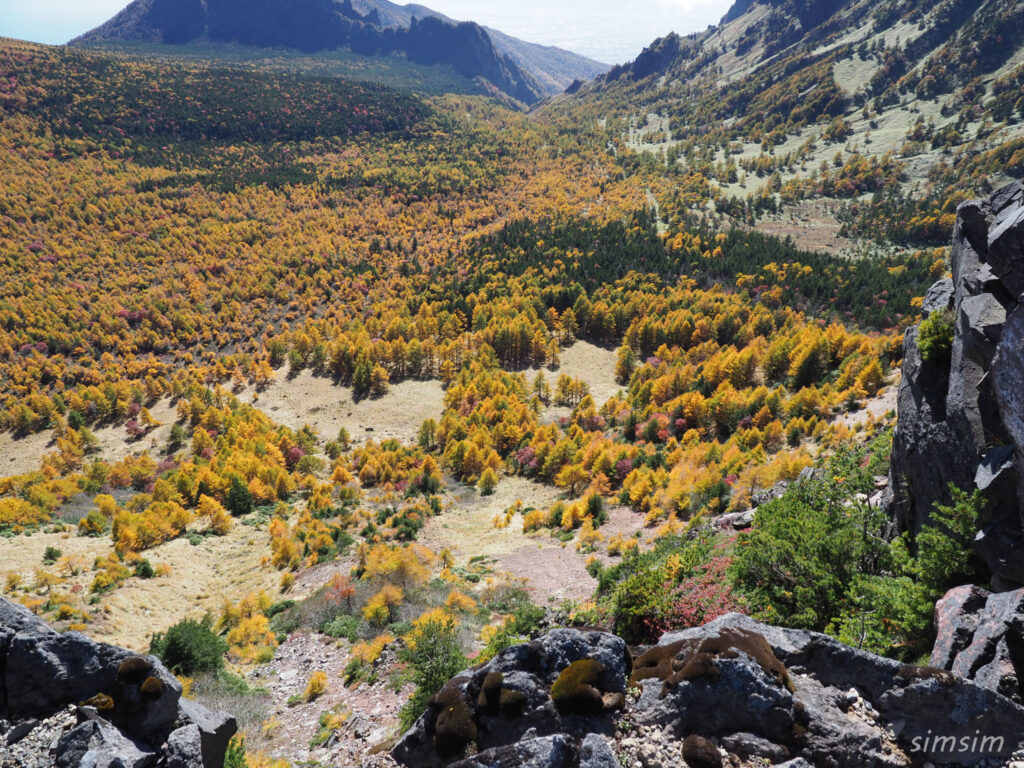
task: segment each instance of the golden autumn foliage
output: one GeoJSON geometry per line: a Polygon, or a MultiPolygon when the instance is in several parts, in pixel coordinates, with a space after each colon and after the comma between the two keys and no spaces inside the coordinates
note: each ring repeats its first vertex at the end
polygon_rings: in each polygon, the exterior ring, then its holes
{"type": "Polygon", "coordinates": [[[303,696],[306,702],[310,702],[318,698],[327,690],[328,680],[326,672],[319,670],[315,670],[311,675],[307,683],[303,696]]]}
{"type": "Polygon", "coordinates": [[[402,602],[404,595],[402,588],[392,585],[385,585],[368,600],[362,611],[362,617],[373,624],[384,625],[391,621],[394,609],[402,602]]]}
{"type": "MultiPolygon", "coordinates": [[[[411,598],[438,569],[451,588],[438,620],[477,610],[451,553],[441,559],[414,540],[432,516],[444,513],[459,483],[489,495],[522,478],[556,487],[561,500],[541,510],[512,505],[494,519],[499,528],[546,529],[588,551],[604,544],[612,557],[630,552],[638,541],[601,532],[610,505],[627,505],[658,533],[670,533],[703,516],[747,508],[759,492],[797,476],[818,452],[854,435],[837,417],[883,388],[900,353],[896,323],[857,326],[837,309],[821,321],[798,308],[795,289],[820,277],[808,263],[786,260],[783,246],[739,272],[730,266],[751,250],[748,234],[693,229],[677,214],[660,223],[648,210],[648,188],[674,213],[713,199],[709,177],[696,172],[667,177],[607,152],[607,136],[515,113],[485,99],[450,95],[427,100],[374,91],[374,106],[401,104],[410,111],[401,131],[366,125],[366,132],[267,137],[242,133],[189,148],[163,134],[151,138],[121,101],[104,120],[46,124],[26,107],[85,84],[104,60],[99,52],[67,54],[0,43],[3,71],[34,73],[12,86],[0,81],[0,265],[6,297],[0,308],[0,427],[18,435],[52,431],[54,441],[35,472],[0,479],[0,533],[60,524],[69,502],[84,493],[93,508],[77,524],[80,535],[109,535],[116,552],[95,565],[93,592],[110,590],[130,577],[130,557],[182,536],[228,535],[237,521],[270,539],[264,564],[281,570],[280,591],[292,590],[298,570],[354,552],[354,575],[330,580],[327,598],[381,627],[410,613],[411,598]],[[285,427],[260,407],[268,385],[305,371],[346,389],[353,399],[391,397],[405,382],[435,380],[444,385],[443,406],[406,445],[372,423],[356,438],[285,427]],[[559,364],[577,342],[615,349],[615,392],[602,392],[559,364]],[[154,413],[168,423],[166,442],[153,450],[142,438],[161,431],[154,413]],[[124,432],[127,454],[106,450],[114,427],[124,432]]],[[[259,594],[226,606],[219,625],[236,659],[252,662],[273,653],[268,596],[259,594]]],[[[346,85],[311,79],[291,86],[311,106],[285,122],[297,131],[346,85]]],[[[167,70],[134,58],[112,66],[117,83],[160,82],[167,70]]],[[[896,170],[852,159],[826,177],[833,186],[896,170]]],[[[216,77],[195,63],[162,84],[169,92],[216,77]]],[[[942,261],[934,252],[889,275],[893,285],[942,261]]],[[[50,590],[82,564],[64,561],[38,578],[50,590]]],[[[390,641],[380,639],[352,650],[365,664],[390,641]]],[[[748,172],[778,164],[767,155],[748,172]]],[[[783,193],[799,197],[805,186],[792,183],[783,193]]]]}
{"type": "Polygon", "coordinates": [[[437,557],[425,547],[415,544],[405,546],[384,544],[371,545],[365,544],[360,546],[358,553],[359,559],[357,569],[360,573],[360,578],[367,581],[377,579],[393,580],[404,586],[421,584],[430,577],[430,567],[437,557]]]}
{"type": "Polygon", "coordinates": [[[351,657],[363,664],[372,664],[380,655],[384,648],[395,640],[394,636],[384,633],[369,641],[357,643],[351,650],[351,657]]]}
{"type": "Polygon", "coordinates": [[[273,658],[274,650],[277,646],[276,636],[271,630],[266,612],[272,603],[271,599],[264,591],[247,594],[243,599],[236,603],[225,600],[221,616],[216,625],[217,632],[226,632],[225,637],[229,647],[229,655],[241,663],[265,662],[273,658]]]}

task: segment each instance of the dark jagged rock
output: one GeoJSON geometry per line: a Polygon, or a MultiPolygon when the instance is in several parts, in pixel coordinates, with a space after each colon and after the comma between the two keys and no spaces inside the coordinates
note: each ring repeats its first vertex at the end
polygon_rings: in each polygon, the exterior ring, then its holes
{"type": "Polygon", "coordinates": [[[165,768],[189,768],[200,765],[208,765],[203,758],[201,733],[198,726],[193,724],[186,726],[175,731],[168,737],[167,746],[165,750],[166,758],[165,768]]]}
{"type": "Polygon", "coordinates": [[[1000,191],[998,199],[991,200],[995,216],[989,231],[987,260],[993,271],[1017,297],[1024,292],[1024,206],[1022,200],[1024,190],[1019,182],[1000,191]]]}
{"type": "Polygon", "coordinates": [[[994,594],[975,586],[968,585],[952,589],[936,604],[936,624],[938,633],[931,660],[933,665],[974,681],[984,687],[1021,702],[1024,682],[1024,589],[994,594]]]}
{"type": "Polygon", "coordinates": [[[39,721],[33,718],[21,722],[11,728],[5,735],[5,741],[8,746],[14,745],[23,739],[38,725],[39,721]]]}
{"type": "Polygon", "coordinates": [[[977,624],[977,614],[983,610],[989,596],[987,591],[977,586],[965,585],[951,590],[936,604],[935,613],[936,639],[931,658],[931,664],[938,668],[951,669],[957,655],[971,643],[977,624]]]}
{"type": "Polygon", "coordinates": [[[81,724],[63,736],[57,749],[58,765],[119,765],[143,768],[176,755],[180,764],[196,768],[221,768],[228,741],[237,729],[233,716],[211,712],[197,703],[181,699],[181,684],[155,657],[139,655],[118,647],[94,642],[78,632],[58,633],[21,606],[0,597],[0,717],[24,722],[31,717],[45,717],[70,705],[77,705],[81,724]],[[183,764],[185,754],[200,757],[183,764]]]}
{"type": "Polygon", "coordinates": [[[922,314],[925,318],[935,311],[953,309],[955,293],[953,281],[949,278],[943,278],[935,283],[930,287],[923,300],[922,305],[922,314]]]}
{"type": "Polygon", "coordinates": [[[613,714],[623,697],[631,660],[624,640],[605,632],[556,629],[534,641],[506,649],[486,664],[455,677],[432,699],[428,709],[394,747],[391,755],[408,768],[436,768],[459,760],[470,745],[481,751],[473,760],[492,753],[502,760],[515,753],[506,750],[532,739],[547,752],[576,766],[578,743],[589,733],[611,733],[613,714]],[[572,681],[564,673],[580,663],[589,664],[584,680],[572,681]],[[576,700],[575,684],[594,706],[581,709],[566,703],[576,700]],[[558,735],[572,746],[571,754],[563,749],[561,741],[542,741],[542,737],[558,735]],[[560,691],[552,692],[557,683],[560,691]]]}
{"type": "Polygon", "coordinates": [[[1018,182],[996,191],[989,199],[967,201],[958,206],[952,253],[952,279],[939,280],[927,294],[923,307],[925,316],[949,306],[955,319],[950,362],[925,361],[917,345],[917,329],[908,330],[903,344],[904,359],[898,399],[898,422],[894,434],[891,460],[892,516],[900,529],[915,534],[929,519],[933,505],[950,503],[949,483],[967,490],[981,489],[986,502],[986,515],[975,545],[992,573],[992,585],[1000,591],[1024,586],[1024,383],[1024,309],[1019,304],[1024,287],[1024,186],[1018,182]]]}
{"type": "Polygon", "coordinates": [[[55,762],[56,768],[79,768],[79,766],[94,766],[108,768],[150,768],[156,764],[157,756],[154,751],[130,739],[108,722],[101,718],[83,721],[59,740],[56,751],[55,762]]]}
{"type": "Polygon", "coordinates": [[[790,756],[790,750],[784,746],[775,744],[763,738],[750,733],[740,732],[721,737],[720,742],[723,748],[744,760],[749,760],[756,758],[767,760],[773,763],[784,761],[790,756]]]}
{"type": "MultiPolygon", "coordinates": [[[[1006,430],[1016,449],[1018,476],[1018,482],[1024,481],[1024,306],[1018,306],[1009,317],[1004,328],[1003,338],[993,364],[993,384],[1000,415],[1006,430]]],[[[1018,486],[1018,509],[1024,517],[1024,491],[1018,486]]]]}
{"type": "MultiPolygon", "coordinates": [[[[945,741],[937,748],[928,739],[941,722],[944,736],[960,740],[981,734],[1000,737],[956,764],[1005,759],[1024,743],[1024,708],[994,690],[941,669],[911,666],[854,649],[820,633],[769,626],[734,612],[701,627],[666,634],[637,658],[630,688],[639,688],[639,696],[627,696],[625,706],[631,723],[706,747],[708,739],[744,758],[766,758],[777,763],[791,757],[790,766],[825,765],[837,768],[870,765],[893,768],[929,761],[950,763],[945,741]]],[[[431,740],[436,713],[428,712],[399,742],[391,754],[404,766],[532,766],[536,768],[605,768],[605,762],[594,762],[595,733],[619,716],[617,712],[587,719],[565,717],[543,699],[534,717],[528,705],[521,716],[539,725],[546,720],[548,730],[506,734],[507,741],[484,748],[471,758],[437,756],[431,740]]],[[[553,643],[547,637],[506,650],[499,658],[452,681],[464,703],[482,707],[516,673],[529,676],[540,688],[561,663],[570,664],[589,646],[594,652],[615,650],[615,636],[559,630],[553,643]],[[557,648],[574,648],[573,654],[561,656],[557,648]],[[560,658],[559,664],[549,664],[553,655],[560,658]]],[[[952,629],[950,647],[961,656],[972,643],[952,629]]],[[[978,606],[981,593],[959,600],[965,610],[978,606]]],[[[479,734],[490,727],[477,711],[474,722],[479,734]]],[[[978,621],[971,636],[977,636],[986,622],[978,621]]],[[[1010,609],[1004,606],[997,615],[1005,619],[1010,609]]]]}
{"type": "Polygon", "coordinates": [[[959,317],[960,332],[967,350],[965,354],[971,358],[982,361],[991,359],[995,352],[995,346],[1001,335],[1006,319],[1006,310],[993,294],[986,293],[975,296],[970,296],[961,301],[959,317]]]}
{"type": "Polygon", "coordinates": [[[916,532],[928,518],[934,501],[949,502],[947,486],[951,482],[962,487],[973,480],[977,461],[971,436],[963,434],[947,421],[946,394],[949,384],[949,373],[936,364],[924,360],[918,347],[917,328],[910,328],[905,335],[903,346],[903,373],[898,392],[898,424],[894,432],[891,467],[896,519],[901,529],[916,532]]]}
{"type": "Polygon", "coordinates": [[[983,492],[991,510],[988,518],[975,538],[975,547],[993,572],[992,586],[999,591],[1011,589],[1024,582],[1024,558],[1020,557],[1024,549],[1024,539],[1019,522],[1016,459],[1014,445],[1005,445],[991,449],[979,465],[974,481],[975,487],[983,492]]]}
{"type": "Polygon", "coordinates": [[[59,634],[51,630],[45,633],[17,633],[11,640],[6,652],[5,686],[9,713],[16,716],[46,714],[64,705],[87,700],[98,694],[106,694],[112,698],[113,706],[107,714],[108,719],[139,739],[158,739],[170,732],[177,716],[181,685],[154,657],[142,657],[120,648],[96,643],[77,632],[59,634]],[[149,676],[160,681],[160,691],[154,696],[144,695],[140,688],[149,676]]]}
{"type": "Polygon", "coordinates": [[[560,734],[525,740],[512,744],[486,750],[472,757],[451,764],[451,768],[506,768],[575,768],[578,764],[577,752],[570,738],[560,734]]]}
{"type": "Polygon", "coordinates": [[[587,734],[581,743],[579,764],[581,768],[622,768],[605,739],[597,734],[587,734]]]}
{"type": "Polygon", "coordinates": [[[171,736],[184,729],[197,729],[198,743],[204,766],[216,766],[226,752],[230,740],[237,730],[237,725],[234,717],[224,711],[212,711],[190,700],[183,699],[179,700],[179,712],[178,723],[186,723],[182,727],[173,732],[171,736]]]}

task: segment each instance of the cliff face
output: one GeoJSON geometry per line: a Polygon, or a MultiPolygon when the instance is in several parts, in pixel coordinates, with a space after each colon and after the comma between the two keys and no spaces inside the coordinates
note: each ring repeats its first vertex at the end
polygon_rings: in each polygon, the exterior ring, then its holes
{"type": "Polygon", "coordinates": [[[181,683],[154,657],[134,654],[119,647],[97,643],[76,632],[57,633],[23,607],[0,597],[0,742],[14,759],[13,766],[55,765],[61,768],[84,766],[129,766],[133,768],[221,768],[228,742],[237,729],[234,718],[223,712],[215,713],[181,697],[181,683]],[[33,739],[35,729],[46,730],[48,739],[33,739]]]}
{"type": "MultiPolygon", "coordinates": [[[[536,79],[548,95],[554,95],[563,91],[575,80],[587,81],[608,71],[609,66],[572,52],[556,47],[535,44],[518,39],[486,25],[485,30],[499,53],[507,57],[536,79]]],[[[365,16],[375,16],[378,27],[410,28],[413,19],[437,18],[450,24],[458,24],[456,20],[427,7],[417,4],[398,4],[383,0],[352,0],[352,6],[365,16]]]]}
{"type": "Polygon", "coordinates": [[[909,329],[904,340],[904,358],[898,402],[898,418],[892,453],[892,513],[900,529],[916,532],[929,517],[933,504],[950,502],[949,482],[968,490],[981,489],[987,502],[987,518],[975,544],[993,573],[993,585],[1000,591],[1024,586],[1024,407],[1024,221],[1024,186],[1018,181],[997,191],[988,199],[967,201],[959,206],[953,240],[952,278],[938,281],[928,293],[923,307],[926,318],[935,313],[950,313],[954,324],[950,356],[924,356],[920,346],[921,327],[909,329]]]}

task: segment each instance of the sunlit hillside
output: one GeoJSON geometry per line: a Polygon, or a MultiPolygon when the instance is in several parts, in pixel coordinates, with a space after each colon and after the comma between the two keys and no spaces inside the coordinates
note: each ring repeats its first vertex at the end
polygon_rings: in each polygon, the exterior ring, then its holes
{"type": "MultiPolygon", "coordinates": [[[[934,641],[932,609],[946,582],[930,580],[928,552],[894,539],[879,500],[885,487],[904,332],[921,319],[922,295],[950,270],[948,243],[958,202],[1021,171],[1018,47],[971,66],[962,35],[909,55],[892,30],[942,26],[932,11],[905,7],[895,22],[846,3],[849,27],[804,24],[777,51],[770,41],[791,8],[743,10],[707,35],[660,40],[637,61],[527,113],[448,72],[400,87],[405,64],[367,63],[369,77],[347,79],[317,56],[191,48],[59,49],[0,39],[0,574],[4,594],[60,628],[160,656],[198,701],[235,712],[243,731],[233,767],[356,763],[394,743],[449,677],[553,626],[602,626],[639,645],[737,609],[771,623],[816,630],[913,664],[934,641]],[[210,658],[174,656],[176,631],[213,643],[210,658]],[[423,672],[433,641],[448,655],[437,680],[423,672]]],[[[951,344],[953,329],[932,321],[936,348],[951,344]]]]}

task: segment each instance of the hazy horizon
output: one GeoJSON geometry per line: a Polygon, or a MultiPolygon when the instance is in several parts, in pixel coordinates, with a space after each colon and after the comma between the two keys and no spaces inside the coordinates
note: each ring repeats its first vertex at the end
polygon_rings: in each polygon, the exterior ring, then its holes
{"type": "MultiPolygon", "coordinates": [[[[565,0],[556,6],[536,0],[521,0],[513,6],[489,0],[427,0],[421,4],[456,19],[475,21],[532,43],[557,46],[611,64],[630,61],[655,39],[674,31],[683,34],[699,31],[719,21],[731,4],[731,0],[638,0],[629,6],[604,0],[565,0]]],[[[106,21],[128,4],[127,0],[92,0],[85,5],[79,0],[39,0],[30,4],[22,0],[0,0],[0,36],[51,44],[62,44],[106,21]]]]}

